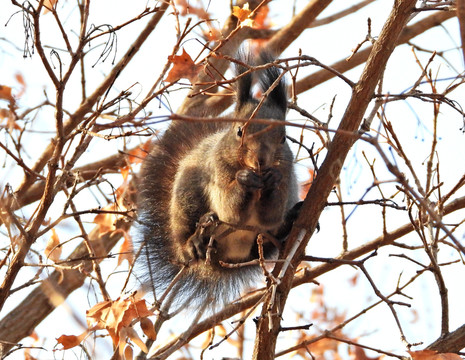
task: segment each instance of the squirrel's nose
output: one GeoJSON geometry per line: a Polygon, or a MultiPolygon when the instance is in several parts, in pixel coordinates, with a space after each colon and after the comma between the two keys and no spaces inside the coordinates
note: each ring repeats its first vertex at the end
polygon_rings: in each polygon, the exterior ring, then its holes
{"type": "Polygon", "coordinates": [[[258,169],[261,173],[262,172],[266,170],[270,167],[269,160],[269,155],[268,157],[265,153],[264,155],[258,156],[257,159],[257,171],[258,169]]]}

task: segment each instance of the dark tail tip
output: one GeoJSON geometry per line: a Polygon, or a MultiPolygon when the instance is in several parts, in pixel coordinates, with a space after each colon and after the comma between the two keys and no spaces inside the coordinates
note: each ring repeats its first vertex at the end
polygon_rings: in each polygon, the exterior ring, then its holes
{"type": "MultiPolygon", "coordinates": [[[[284,78],[281,78],[279,82],[276,86],[271,92],[268,96],[268,101],[275,105],[281,109],[285,112],[287,108],[287,89],[286,84],[284,78]]],[[[265,69],[260,75],[260,84],[263,90],[266,91],[277,81],[281,74],[280,69],[274,66],[272,66],[265,69]]],[[[260,55],[260,64],[266,64],[271,63],[276,59],[273,55],[268,52],[262,52],[260,55]]]]}
{"type": "MultiPolygon", "coordinates": [[[[252,96],[251,90],[253,81],[253,77],[252,72],[238,78],[236,87],[237,95],[236,94],[237,107],[240,108],[245,104],[255,102],[252,96]]],[[[282,77],[279,82],[273,90],[268,96],[266,102],[277,107],[285,112],[287,108],[287,90],[285,82],[282,77]]],[[[281,72],[276,66],[271,66],[256,73],[261,87],[264,92],[268,90],[280,76],[281,72]]],[[[254,61],[250,52],[241,51],[238,52],[238,60],[247,65],[260,65],[272,63],[276,58],[266,51],[261,52],[254,61]]],[[[236,74],[240,76],[248,70],[245,66],[236,63],[236,74]]]]}
{"type": "MultiPolygon", "coordinates": [[[[236,87],[236,99],[238,108],[241,108],[245,104],[251,102],[252,96],[251,92],[253,77],[251,72],[247,74],[242,76],[237,80],[236,87]]],[[[248,65],[252,63],[250,52],[244,52],[243,50],[239,50],[237,57],[239,61],[243,63],[248,65]]],[[[235,68],[237,76],[244,74],[248,69],[248,68],[236,62],[235,68]]]]}

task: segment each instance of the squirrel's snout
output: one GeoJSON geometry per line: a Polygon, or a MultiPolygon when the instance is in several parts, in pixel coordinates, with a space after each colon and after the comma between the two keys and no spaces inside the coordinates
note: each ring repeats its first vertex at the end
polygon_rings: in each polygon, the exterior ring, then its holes
{"type": "Polygon", "coordinates": [[[269,170],[270,164],[269,159],[265,157],[259,157],[257,160],[257,170],[260,172],[265,172],[268,168],[269,170]]]}

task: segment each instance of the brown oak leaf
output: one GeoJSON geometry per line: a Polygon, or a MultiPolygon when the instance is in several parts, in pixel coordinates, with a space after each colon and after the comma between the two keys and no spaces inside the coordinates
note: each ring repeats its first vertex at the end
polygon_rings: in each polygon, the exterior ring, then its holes
{"type": "Polygon", "coordinates": [[[173,83],[182,78],[186,78],[192,83],[193,83],[202,69],[203,65],[195,63],[187,52],[183,48],[183,52],[180,56],[174,55],[168,57],[169,60],[173,65],[165,80],[167,82],[173,83]]]}

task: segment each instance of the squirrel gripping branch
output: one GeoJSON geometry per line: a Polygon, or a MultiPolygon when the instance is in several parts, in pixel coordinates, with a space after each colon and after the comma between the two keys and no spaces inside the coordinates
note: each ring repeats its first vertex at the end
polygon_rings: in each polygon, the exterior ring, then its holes
{"type": "MultiPolygon", "coordinates": [[[[155,286],[157,297],[176,278],[171,292],[175,302],[192,305],[208,302],[214,306],[238,295],[244,287],[252,283],[261,272],[258,264],[241,266],[234,265],[258,259],[260,250],[266,260],[274,257],[290,229],[298,206],[298,187],[293,166],[293,155],[287,143],[285,126],[259,123],[251,121],[245,122],[195,122],[174,121],[161,138],[153,146],[141,169],[138,198],[140,230],[145,247],[142,252],[140,261],[145,262],[146,284],[155,286]],[[263,245],[258,245],[257,236],[263,234],[263,245]]],[[[238,78],[236,86],[236,106],[233,116],[237,119],[248,120],[254,112],[254,119],[284,120],[287,109],[287,95],[286,86],[277,67],[271,67],[255,72],[248,72],[244,66],[236,66],[238,78]],[[263,92],[273,87],[257,111],[259,101],[252,96],[252,86],[256,76],[263,92]]],[[[268,55],[262,55],[259,63],[263,64],[272,60],[268,55]]]]}

